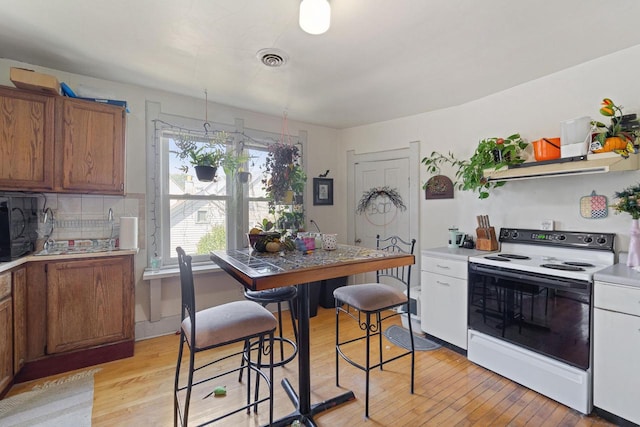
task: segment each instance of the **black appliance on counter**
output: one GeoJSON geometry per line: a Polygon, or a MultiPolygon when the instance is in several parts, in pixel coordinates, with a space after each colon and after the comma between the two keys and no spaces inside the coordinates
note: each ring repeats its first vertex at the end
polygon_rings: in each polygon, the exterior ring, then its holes
{"type": "Polygon", "coordinates": [[[4,262],[13,260],[17,258],[28,254],[34,251],[37,238],[38,220],[37,201],[37,197],[28,195],[0,193],[0,261],[4,262]]]}
{"type": "Polygon", "coordinates": [[[468,358],[472,361],[586,414],[592,411],[591,328],[593,273],[615,263],[614,242],[615,234],[502,228],[499,235],[500,252],[469,258],[468,277],[468,358]]]}

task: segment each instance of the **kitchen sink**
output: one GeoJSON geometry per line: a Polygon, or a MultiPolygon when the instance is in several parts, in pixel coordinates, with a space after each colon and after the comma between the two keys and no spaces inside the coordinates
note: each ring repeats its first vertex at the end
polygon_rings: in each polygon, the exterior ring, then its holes
{"type": "Polygon", "coordinates": [[[50,242],[44,249],[32,255],[39,256],[66,255],[72,255],[92,253],[110,252],[118,249],[113,247],[113,241],[110,242],[109,239],[85,239],[81,240],[74,240],[50,242]]]}

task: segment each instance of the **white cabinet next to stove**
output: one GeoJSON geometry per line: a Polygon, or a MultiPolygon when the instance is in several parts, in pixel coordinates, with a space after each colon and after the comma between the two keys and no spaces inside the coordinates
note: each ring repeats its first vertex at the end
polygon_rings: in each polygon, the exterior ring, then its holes
{"type": "Polygon", "coordinates": [[[594,406],[640,425],[640,407],[638,403],[638,386],[640,382],[640,274],[621,264],[617,264],[602,273],[618,273],[618,277],[596,274],[594,289],[594,352],[593,363],[594,385],[594,406]]]}
{"type": "Polygon", "coordinates": [[[436,248],[422,251],[421,266],[421,329],[428,334],[452,344],[462,349],[467,350],[467,263],[468,257],[480,253],[485,254],[487,253],[461,248],[436,248]]]}

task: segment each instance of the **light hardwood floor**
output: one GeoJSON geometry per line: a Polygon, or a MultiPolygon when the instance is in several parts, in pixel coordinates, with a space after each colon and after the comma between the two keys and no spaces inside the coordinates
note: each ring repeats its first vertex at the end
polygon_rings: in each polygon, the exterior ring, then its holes
{"type": "MultiPolygon", "coordinates": [[[[317,316],[311,319],[312,403],[330,398],[348,389],[353,390],[357,399],[321,414],[315,419],[319,426],[597,426],[613,425],[594,415],[586,416],[474,364],[470,363],[465,357],[445,348],[416,353],[416,376],[415,395],[409,392],[409,358],[404,358],[388,365],[383,372],[375,371],[371,374],[370,419],[364,419],[364,373],[343,362],[340,366],[341,389],[335,386],[334,325],[335,310],[319,308],[317,316]]],[[[95,426],[170,426],[173,422],[172,391],[176,356],[179,339],[176,334],[137,342],[133,358],[98,365],[101,369],[95,376],[94,406],[92,419],[95,426]]],[[[280,385],[280,379],[287,376],[294,386],[297,382],[297,366],[295,361],[275,371],[275,417],[284,416],[292,410],[291,403],[280,385]]],[[[259,426],[268,421],[267,406],[262,406],[257,416],[242,412],[219,424],[225,426],[259,426]]],[[[232,401],[238,380],[232,379],[226,383],[230,393],[224,398],[200,400],[199,405],[209,402],[226,405],[232,401]]],[[[68,373],[28,383],[15,385],[9,395],[29,390],[37,383],[68,375],[68,373]]],[[[356,333],[355,322],[346,322],[344,327],[353,327],[347,332],[356,333]]],[[[394,346],[388,343],[390,351],[394,351],[394,346]]],[[[237,359],[227,363],[240,363],[237,359]]]]}

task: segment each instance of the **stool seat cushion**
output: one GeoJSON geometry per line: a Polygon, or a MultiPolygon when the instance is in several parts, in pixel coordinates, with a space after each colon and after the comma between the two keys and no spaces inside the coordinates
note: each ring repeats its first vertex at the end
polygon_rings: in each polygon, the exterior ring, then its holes
{"type": "Polygon", "coordinates": [[[183,320],[182,325],[189,346],[194,349],[201,349],[227,342],[232,341],[270,331],[276,329],[277,321],[273,314],[257,303],[250,301],[235,301],[196,312],[196,326],[195,343],[190,343],[192,322],[188,316],[183,320]]]}
{"type": "Polygon", "coordinates": [[[296,287],[292,286],[288,286],[286,287],[281,287],[258,291],[246,290],[245,293],[245,297],[250,300],[260,303],[265,303],[282,301],[286,301],[296,297],[297,293],[296,287]]]}
{"type": "Polygon", "coordinates": [[[338,288],[333,292],[334,298],[339,300],[361,311],[376,311],[400,305],[408,302],[407,296],[401,291],[391,286],[380,283],[366,283],[368,284],[351,285],[338,288]]]}

